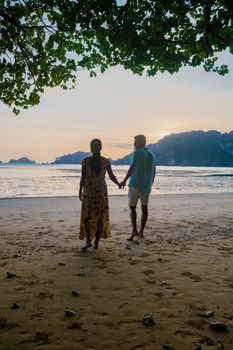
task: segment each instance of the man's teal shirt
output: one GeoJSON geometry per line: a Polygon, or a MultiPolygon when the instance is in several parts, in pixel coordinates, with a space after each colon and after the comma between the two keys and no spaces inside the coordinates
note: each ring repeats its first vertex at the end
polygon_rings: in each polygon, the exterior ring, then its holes
{"type": "Polygon", "coordinates": [[[144,147],[141,147],[136,149],[133,154],[131,165],[132,166],[134,170],[130,178],[129,185],[129,187],[133,187],[139,192],[149,194],[151,191],[154,175],[156,171],[156,166],[154,154],[144,147]]]}

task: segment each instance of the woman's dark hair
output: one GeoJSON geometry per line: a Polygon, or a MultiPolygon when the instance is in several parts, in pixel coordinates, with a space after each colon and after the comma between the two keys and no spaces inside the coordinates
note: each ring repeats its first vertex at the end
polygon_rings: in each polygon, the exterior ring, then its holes
{"type": "Polygon", "coordinates": [[[100,152],[102,148],[102,142],[98,139],[94,139],[90,142],[90,146],[92,154],[93,154],[91,158],[91,170],[97,175],[95,176],[99,176],[101,172],[101,157],[100,152]]]}

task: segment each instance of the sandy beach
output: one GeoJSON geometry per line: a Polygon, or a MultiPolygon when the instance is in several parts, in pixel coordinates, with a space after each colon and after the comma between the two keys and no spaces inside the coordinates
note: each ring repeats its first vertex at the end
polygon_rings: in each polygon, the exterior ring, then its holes
{"type": "Polygon", "coordinates": [[[220,194],[170,195],[151,196],[149,217],[144,239],[137,239],[131,243],[126,240],[131,230],[129,220],[126,196],[110,196],[112,238],[100,242],[99,250],[80,251],[84,243],[78,240],[80,205],[78,198],[52,198],[6,199],[0,200],[0,301],[0,350],[30,350],[36,348],[49,350],[106,349],[148,350],[152,349],[199,350],[211,349],[216,350],[233,350],[233,194],[220,194]],[[224,324],[227,330],[215,330],[210,327],[212,321],[218,321],[224,324]],[[155,324],[147,325],[143,318],[147,314],[152,314],[155,324]]]}

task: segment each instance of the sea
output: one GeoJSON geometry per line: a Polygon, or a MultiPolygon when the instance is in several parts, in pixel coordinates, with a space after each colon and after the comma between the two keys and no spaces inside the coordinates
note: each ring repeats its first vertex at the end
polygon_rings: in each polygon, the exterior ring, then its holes
{"type": "MultiPolygon", "coordinates": [[[[79,185],[81,173],[81,165],[11,165],[7,164],[5,165],[0,165],[0,198],[16,198],[39,197],[57,197],[78,196],[79,185]]],[[[233,168],[193,167],[157,166],[157,171],[152,191],[152,195],[173,194],[216,193],[233,192],[233,168]]],[[[108,194],[114,196],[127,194],[127,188],[119,190],[115,184],[106,176],[106,180],[108,187],[108,194]]],[[[128,166],[113,166],[113,171],[120,182],[123,179],[128,169],[128,166]]]]}

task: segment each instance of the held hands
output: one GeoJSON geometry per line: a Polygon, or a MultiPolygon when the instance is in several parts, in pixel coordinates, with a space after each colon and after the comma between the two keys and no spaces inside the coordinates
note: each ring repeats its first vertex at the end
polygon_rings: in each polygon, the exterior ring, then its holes
{"type": "Polygon", "coordinates": [[[117,180],[116,184],[118,187],[118,189],[122,189],[123,187],[123,190],[126,184],[126,181],[125,180],[121,182],[118,182],[117,180]]]}
{"type": "Polygon", "coordinates": [[[119,189],[124,189],[125,185],[126,185],[126,181],[124,179],[119,185],[119,189]]]}

